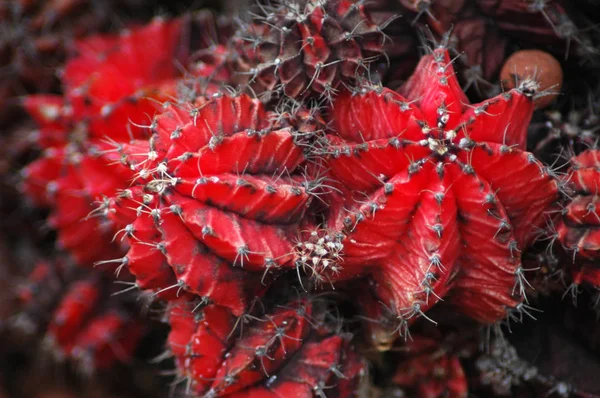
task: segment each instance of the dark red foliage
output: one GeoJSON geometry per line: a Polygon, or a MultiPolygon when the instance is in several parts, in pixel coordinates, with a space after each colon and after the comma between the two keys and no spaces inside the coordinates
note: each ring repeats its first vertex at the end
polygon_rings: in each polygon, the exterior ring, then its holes
{"type": "Polygon", "coordinates": [[[332,99],[342,83],[354,84],[359,78],[368,76],[369,64],[387,56],[395,56],[409,51],[410,36],[395,41],[383,32],[390,20],[378,21],[371,17],[368,3],[354,0],[339,0],[324,2],[313,0],[303,0],[298,2],[277,1],[268,6],[260,6],[258,14],[234,39],[230,50],[233,70],[242,78],[241,82],[250,85],[257,93],[266,92],[268,98],[277,93],[282,93],[296,100],[310,95],[332,99]]]}

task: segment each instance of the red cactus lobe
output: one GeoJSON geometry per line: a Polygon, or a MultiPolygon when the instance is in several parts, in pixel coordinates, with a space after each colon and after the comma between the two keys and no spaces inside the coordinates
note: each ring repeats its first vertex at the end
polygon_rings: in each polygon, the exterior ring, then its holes
{"type": "Polygon", "coordinates": [[[547,170],[530,154],[524,151],[527,128],[533,109],[534,82],[524,82],[522,86],[479,104],[470,105],[456,79],[447,52],[439,49],[423,58],[415,73],[401,90],[402,95],[387,89],[341,93],[335,101],[331,116],[335,133],[328,135],[327,153],[330,172],[348,194],[334,196],[328,227],[342,232],[344,257],[342,275],[371,271],[376,282],[376,294],[400,317],[406,319],[421,314],[446,294],[464,312],[483,322],[494,322],[519,303],[522,279],[519,251],[531,242],[547,208],[557,199],[558,186],[547,170]]]}
{"type": "Polygon", "coordinates": [[[334,386],[340,381],[336,387],[339,395],[352,390],[364,369],[364,365],[348,344],[348,336],[333,334],[328,325],[319,324],[323,314],[315,314],[313,305],[304,298],[261,315],[249,315],[234,324],[229,311],[224,307],[209,305],[193,313],[189,312],[193,303],[179,303],[171,308],[169,320],[171,327],[169,346],[182,376],[189,379],[188,386],[195,394],[205,397],[276,397],[293,396],[304,397],[321,396],[325,386],[334,386]],[[240,327],[239,337],[235,327],[240,327]]]}
{"type": "Polygon", "coordinates": [[[92,319],[75,339],[71,354],[75,360],[80,361],[83,369],[87,371],[108,369],[117,362],[127,362],[131,357],[143,333],[143,325],[137,321],[116,310],[112,309],[92,319]]]}
{"type": "Polygon", "coordinates": [[[257,276],[249,274],[240,268],[235,268],[210,252],[202,243],[197,240],[176,215],[172,214],[165,214],[162,218],[162,223],[160,227],[164,244],[163,253],[177,280],[175,285],[163,287],[168,288],[175,287],[207,299],[229,308],[237,315],[242,315],[248,303],[258,292],[261,287],[257,276]]]}
{"type": "Polygon", "coordinates": [[[344,341],[342,337],[334,335],[321,340],[308,342],[303,345],[302,349],[282,371],[277,377],[268,379],[264,386],[256,386],[230,396],[238,398],[275,398],[295,396],[300,397],[320,397],[324,395],[327,388],[328,381],[333,378],[332,368],[339,362],[344,341]]]}
{"type": "Polygon", "coordinates": [[[424,398],[430,398],[443,396],[451,398],[465,398],[468,394],[468,387],[466,377],[461,364],[457,356],[446,352],[439,342],[429,338],[419,336],[415,336],[413,340],[407,343],[406,349],[408,356],[397,368],[393,380],[396,384],[414,391],[415,397],[424,398]]]}
{"type": "Polygon", "coordinates": [[[195,310],[190,302],[180,301],[170,307],[169,314],[169,322],[171,329],[168,339],[168,349],[175,358],[176,364],[182,376],[189,378],[190,389],[199,392],[204,392],[210,387],[230,345],[228,339],[234,325],[234,318],[229,311],[224,307],[213,305],[207,306],[201,310],[195,310]]]}
{"type": "Polygon", "coordinates": [[[211,306],[204,309],[203,313],[203,317],[195,332],[192,337],[190,349],[190,363],[189,361],[190,376],[196,383],[196,390],[205,389],[210,386],[221,365],[227,349],[229,346],[227,339],[232,329],[234,324],[232,315],[224,307],[211,306]]]}
{"type": "Polygon", "coordinates": [[[228,352],[228,356],[225,360],[217,373],[217,377],[210,390],[222,395],[226,395],[247,388],[276,371],[302,346],[302,342],[309,330],[309,325],[306,317],[310,317],[311,311],[310,306],[303,308],[304,317],[299,316],[298,308],[284,308],[277,311],[266,319],[266,324],[256,324],[251,328],[237,341],[235,346],[228,352]]]}
{"type": "Polygon", "coordinates": [[[149,25],[133,29],[118,36],[95,36],[77,43],[78,56],[68,61],[62,76],[65,97],[45,95],[28,96],[23,105],[40,126],[39,143],[45,151],[43,156],[28,166],[23,172],[25,193],[41,205],[50,207],[53,211],[48,223],[58,230],[58,243],[70,251],[76,260],[83,264],[115,256],[118,248],[110,243],[114,230],[99,218],[89,218],[93,202],[105,196],[113,196],[118,188],[126,187],[133,175],[113,154],[114,148],[137,137],[144,137],[147,130],[136,126],[147,124],[148,115],[153,115],[159,106],[151,99],[162,98],[175,93],[175,79],[179,74],[173,61],[178,55],[178,46],[182,29],[182,20],[166,21],[156,20],[149,25]],[[96,245],[87,245],[92,240],[96,245]]]}
{"type": "Polygon", "coordinates": [[[144,327],[135,313],[139,310],[119,297],[110,297],[113,284],[103,272],[77,269],[65,261],[59,262],[39,262],[28,277],[27,283],[17,289],[17,293],[22,305],[13,325],[32,335],[38,333],[44,348],[58,360],[67,361],[78,366],[80,370],[89,374],[106,369],[120,362],[126,362],[130,360],[144,332],[144,327]]]}
{"type": "Polygon", "coordinates": [[[587,150],[575,157],[572,161],[572,177],[570,180],[578,193],[591,194],[597,195],[600,190],[600,150],[587,150]]]}
{"type": "Polygon", "coordinates": [[[304,176],[303,163],[305,159],[302,147],[297,144],[293,127],[280,127],[259,101],[244,95],[232,97],[216,93],[211,99],[199,98],[195,103],[165,104],[164,111],[152,121],[154,134],[149,141],[137,140],[118,148],[118,153],[136,173],[133,186],[109,202],[107,211],[113,219],[121,218],[131,249],[124,261],[129,265],[141,288],[157,291],[190,292],[230,309],[238,316],[242,314],[250,300],[263,289],[260,281],[277,268],[288,269],[296,266],[292,241],[311,201],[311,184],[304,176]],[[163,284],[173,277],[174,283],[163,284]],[[133,213],[127,207],[137,209],[133,213]]]}
{"type": "MultiPolygon", "coordinates": [[[[563,211],[562,220],[557,229],[558,238],[565,248],[590,260],[596,260],[600,258],[600,200],[598,194],[600,190],[600,151],[590,149],[573,158],[569,181],[576,195],[563,211]]],[[[600,285],[600,278],[594,277],[597,272],[589,268],[585,273],[591,272],[588,277],[594,281],[594,285],[600,285]]]]}
{"type": "MultiPolygon", "coordinates": [[[[151,290],[158,291],[166,286],[174,286],[177,282],[175,275],[171,269],[165,257],[158,248],[162,238],[162,234],[156,228],[153,221],[150,217],[138,217],[131,225],[131,239],[128,239],[129,243],[129,249],[126,257],[123,258],[121,264],[127,267],[136,280],[138,287],[143,290],[151,290]],[[149,250],[149,245],[155,245],[156,250],[149,250]]],[[[176,291],[172,289],[159,293],[159,296],[164,299],[175,299],[180,293],[176,291]]]]}
{"type": "Polygon", "coordinates": [[[82,280],[72,285],[69,291],[63,298],[59,306],[56,310],[48,327],[48,335],[54,344],[59,345],[65,352],[70,352],[75,343],[75,337],[85,323],[91,315],[100,297],[100,292],[97,285],[94,280],[82,280]]]}
{"type": "Polygon", "coordinates": [[[339,379],[338,378],[336,389],[336,397],[358,397],[360,393],[361,382],[366,379],[367,369],[365,360],[357,353],[348,349],[348,344],[346,344],[341,353],[341,366],[339,366],[337,370],[339,379]],[[344,377],[340,377],[341,374],[344,377]]]}

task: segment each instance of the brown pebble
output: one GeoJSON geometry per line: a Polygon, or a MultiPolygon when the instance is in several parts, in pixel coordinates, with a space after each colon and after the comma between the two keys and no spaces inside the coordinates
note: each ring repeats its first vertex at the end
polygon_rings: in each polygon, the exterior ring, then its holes
{"type": "Polygon", "coordinates": [[[538,97],[535,101],[537,109],[545,108],[555,100],[562,87],[563,77],[563,72],[560,64],[551,54],[538,50],[522,50],[512,54],[505,62],[500,73],[500,78],[505,89],[510,89],[515,87],[515,82],[520,82],[527,78],[534,78],[539,85],[538,92],[548,90],[557,94],[546,95],[538,97]]]}

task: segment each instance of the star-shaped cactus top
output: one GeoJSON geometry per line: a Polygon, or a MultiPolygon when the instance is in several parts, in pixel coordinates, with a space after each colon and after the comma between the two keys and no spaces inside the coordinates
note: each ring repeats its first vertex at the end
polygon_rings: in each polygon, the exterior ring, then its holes
{"type": "Polygon", "coordinates": [[[341,271],[329,278],[342,278],[368,271],[373,273],[376,296],[398,316],[405,320],[420,314],[446,295],[464,312],[480,321],[493,322],[505,315],[506,308],[514,308],[523,300],[524,282],[519,251],[531,242],[548,206],[557,199],[558,185],[549,171],[525,150],[527,127],[533,111],[532,97],[536,94],[537,84],[532,81],[522,81],[519,87],[478,104],[471,105],[459,85],[446,49],[437,49],[422,59],[415,73],[398,93],[385,88],[369,88],[339,94],[330,115],[334,131],[327,136],[326,151],[331,177],[341,183],[332,205],[327,228],[341,232],[344,258],[341,271]]]}

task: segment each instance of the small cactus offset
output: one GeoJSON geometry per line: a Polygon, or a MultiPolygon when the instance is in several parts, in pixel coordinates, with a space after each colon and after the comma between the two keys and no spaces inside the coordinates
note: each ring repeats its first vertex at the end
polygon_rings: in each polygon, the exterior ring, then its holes
{"type": "Polygon", "coordinates": [[[600,257],[600,198],[598,194],[600,186],[600,151],[593,149],[589,149],[576,156],[572,160],[569,181],[574,192],[573,200],[565,207],[562,213],[562,219],[557,227],[557,238],[565,249],[573,255],[572,274],[573,280],[577,285],[584,281],[595,287],[600,287],[600,269],[597,262],[600,257]]]}
{"type": "Polygon", "coordinates": [[[600,232],[597,228],[600,224],[600,205],[598,193],[600,186],[600,151],[590,149],[573,158],[569,181],[572,185],[576,196],[563,212],[564,222],[559,228],[559,238],[567,250],[573,250],[578,254],[591,259],[600,258],[600,232]]]}
{"type": "Polygon", "coordinates": [[[577,154],[594,147],[600,138],[600,115],[597,114],[599,104],[592,99],[588,99],[586,106],[581,109],[571,109],[565,112],[558,110],[552,110],[545,112],[541,122],[535,124],[530,134],[531,138],[537,138],[535,146],[532,148],[532,152],[538,157],[543,156],[555,155],[565,148],[577,154]]]}
{"type": "Polygon", "coordinates": [[[454,354],[446,352],[442,344],[431,338],[419,336],[415,336],[405,347],[408,356],[398,366],[393,380],[394,384],[407,388],[416,389],[415,396],[424,397],[434,397],[445,396],[455,398],[463,398],[468,396],[468,389],[466,377],[458,356],[454,354]]]}
{"type": "Polygon", "coordinates": [[[388,36],[384,30],[394,17],[380,22],[370,15],[369,2],[353,0],[301,0],[291,2],[279,1],[257,7],[257,15],[240,29],[233,39],[231,52],[233,68],[243,84],[247,84],[258,93],[265,93],[268,97],[283,94],[294,99],[310,96],[331,99],[343,84],[352,84],[368,75],[371,64],[391,55],[395,56],[407,51],[405,43],[388,36]]]}

